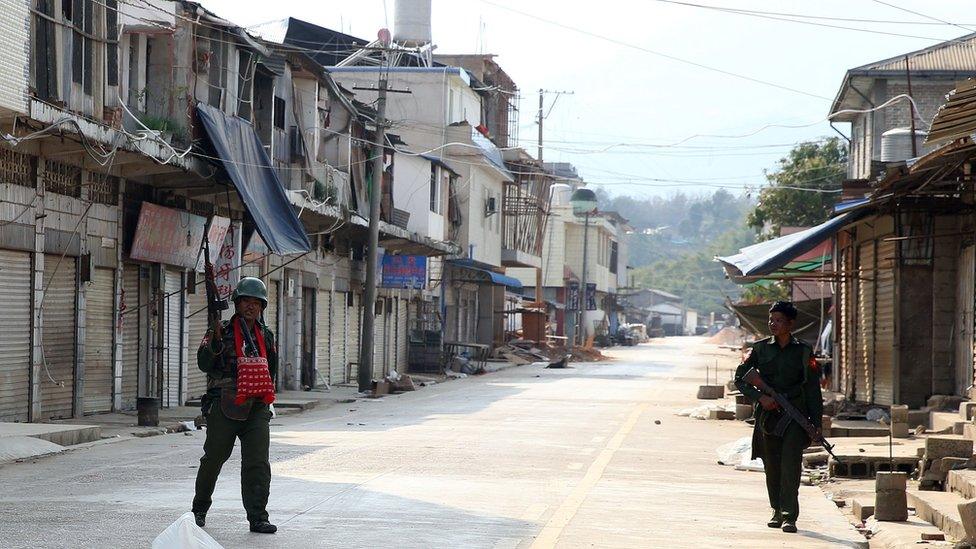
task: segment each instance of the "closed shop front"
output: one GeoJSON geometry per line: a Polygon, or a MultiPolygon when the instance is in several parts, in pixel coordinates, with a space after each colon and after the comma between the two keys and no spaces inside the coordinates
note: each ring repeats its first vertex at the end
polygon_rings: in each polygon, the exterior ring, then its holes
{"type": "Polygon", "coordinates": [[[388,338],[387,321],[389,317],[388,310],[389,298],[379,297],[375,305],[374,312],[375,311],[373,337],[374,342],[373,359],[373,367],[372,376],[375,380],[383,378],[387,367],[387,342],[388,338]]]}
{"type": "Polygon", "coordinates": [[[183,306],[182,272],[171,268],[164,268],[164,290],[166,297],[164,307],[163,342],[163,366],[162,407],[173,407],[181,405],[181,392],[183,388],[181,363],[182,353],[182,321],[184,313],[183,306]]]}
{"type": "Polygon", "coordinates": [[[889,405],[894,403],[895,341],[895,271],[894,266],[896,259],[895,242],[879,239],[876,244],[877,256],[875,260],[877,267],[875,275],[875,316],[874,331],[875,341],[873,346],[875,351],[874,374],[874,403],[889,405]]]}
{"type": "Polygon", "coordinates": [[[963,248],[959,256],[956,295],[956,326],[960,327],[957,332],[959,336],[955,343],[955,356],[956,372],[955,386],[957,395],[967,396],[968,387],[974,384],[974,359],[973,354],[974,332],[974,319],[973,315],[976,298],[973,291],[976,284],[976,245],[970,245],[963,248]]]}
{"type": "Polygon", "coordinates": [[[408,320],[409,300],[401,298],[397,300],[398,305],[397,310],[396,350],[396,367],[398,372],[403,373],[407,371],[408,352],[409,346],[408,320]]]}
{"type": "MultiPolygon", "coordinates": [[[[188,344],[187,387],[188,398],[192,400],[197,399],[206,392],[206,374],[197,367],[196,353],[208,329],[207,304],[205,285],[201,284],[195,287],[195,292],[187,295],[187,315],[188,344]]],[[[224,318],[229,318],[229,314],[225,311],[224,318]]]]}
{"type": "Polygon", "coordinates": [[[0,250],[0,299],[4,309],[3,321],[0,325],[0,422],[22,422],[29,420],[31,359],[30,359],[32,311],[31,272],[31,254],[24,252],[5,250],[0,250]]]}
{"type": "Polygon", "coordinates": [[[148,354],[148,333],[142,319],[146,314],[145,310],[140,306],[148,301],[142,293],[140,286],[140,267],[136,264],[127,263],[123,265],[122,288],[122,350],[122,409],[134,409],[139,392],[140,371],[146,364],[145,358],[148,354]]]}
{"type": "Polygon", "coordinates": [[[42,307],[42,363],[40,385],[41,419],[69,418],[73,416],[76,339],[76,308],[77,304],[76,275],[76,258],[49,254],[44,256],[44,285],[46,289],[42,307]]]}
{"type": "Polygon", "coordinates": [[[858,311],[859,329],[856,335],[857,339],[855,385],[855,396],[857,401],[870,402],[873,394],[873,375],[875,351],[874,347],[875,311],[874,299],[875,293],[875,241],[861,243],[858,250],[858,269],[859,277],[857,282],[859,307],[858,311]]]}
{"type": "Polygon", "coordinates": [[[347,369],[349,382],[357,383],[358,377],[358,370],[360,345],[361,331],[361,295],[350,291],[346,309],[347,317],[347,327],[346,331],[348,338],[346,345],[346,362],[353,365],[347,369]]]}
{"type": "Polygon", "coordinates": [[[332,378],[332,369],[330,364],[331,356],[330,344],[332,336],[331,318],[332,320],[331,292],[324,290],[319,290],[317,296],[315,331],[316,345],[315,343],[316,367],[321,376],[330,384],[338,382],[332,378]]]}
{"type": "Polygon", "coordinates": [[[331,339],[329,348],[330,356],[330,384],[347,383],[346,370],[347,365],[346,352],[349,337],[347,329],[348,319],[346,302],[348,293],[344,292],[336,292],[331,294],[332,313],[330,317],[331,321],[331,339]]]}
{"type": "Polygon", "coordinates": [[[268,304],[264,312],[264,320],[266,324],[275,336],[275,340],[280,343],[280,335],[278,329],[278,293],[279,281],[271,281],[267,283],[268,295],[268,304]]]}
{"type": "Polygon", "coordinates": [[[113,354],[115,275],[115,270],[107,268],[95,268],[92,281],[87,283],[86,294],[84,350],[84,391],[83,409],[86,414],[111,411],[113,392],[113,354]]]}

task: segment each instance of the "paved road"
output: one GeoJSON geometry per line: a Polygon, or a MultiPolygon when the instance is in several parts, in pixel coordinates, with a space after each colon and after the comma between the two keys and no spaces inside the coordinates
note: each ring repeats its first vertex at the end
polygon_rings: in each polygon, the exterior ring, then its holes
{"type": "MultiPolygon", "coordinates": [[[[487,547],[847,547],[859,538],[817,488],[803,487],[800,534],[790,536],[764,527],[767,511],[761,474],[740,472],[716,465],[715,446],[749,434],[743,423],[698,421],[674,416],[676,410],[695,404],[694,391],[704,377],[704,366],[719,360],[725,369],[732,366],[730,355],[693,338],[678,338],[614,352],[616,361],[555,371],[529,366],[437,385],[409,394],[339,406],[275,420],[272,435],[273,479],[270,513],[281,530],[274,537],[248,533],[239,495],[237,452],[224,469],[206,529],[226,547],[487,547]]],[[[148,547],[155,535],[188,508],[203,432],[121,442],[0,468],[0,547],[148,547]]]]}

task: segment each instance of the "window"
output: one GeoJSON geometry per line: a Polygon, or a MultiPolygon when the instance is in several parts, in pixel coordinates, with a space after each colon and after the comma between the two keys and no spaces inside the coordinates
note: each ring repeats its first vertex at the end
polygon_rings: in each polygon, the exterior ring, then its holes
{"type": "Polygon", "coordinates": [[[106,21],[107,43],[107,84],[110,86],[118,86],[119,82],[119,53],[118,40],[119,36],[118,29],[118,0],[106,0],[106,21]]]}
{"type": "Polygon", "coordinates": [[[273,116],[273,123],[275,128],[281,130],[285,130],[285,117],[286,103],[284,99],[277,96],[274,97],[273,116]]]}
{"type": "MultiPolygon", "coordinates": [[[[34,36],[32,58],[33,85],[36,95],[43,100],[57,100],[57,67],[55,51],[55,24],[44,16],[53,16],[54,5],[52,0],[36,0],[36,12],[32,18],[33,26],[32,32],[34,36]]],[[[71,3],[66,0],[66,5],[71,3]]]]}
{"type": "Polygon", "coordinates": [[[609,269],[612,274],[617,274],[618,270],[618,243],[611,240],[610,244],[610,248],[609,269]]]}
{"type": "Polygon", "coordinates": [[[431,163],[430,185],[429,208],[431,212],[439,214],[441,213],[440,187],[440,180],[438,167],[431,163]]]}

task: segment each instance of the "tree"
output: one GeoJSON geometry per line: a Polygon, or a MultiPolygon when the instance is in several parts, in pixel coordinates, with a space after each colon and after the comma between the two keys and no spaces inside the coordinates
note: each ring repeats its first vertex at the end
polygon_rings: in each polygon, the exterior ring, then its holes
{"type": "Polygon", "coordinates": [[[785,158],[780,159],[778,171],[765,174],[769,185],[760,190],[758,203],[747,218],[748,225],[761,232],[762,240],[779,236],[782,226],[814,226],[827,220],[839,196],[839,192],[822,192],[840,190],[844,179],[848,152],[845,144],[837,136],[818,142],[807,142],[795,146],[785,158]]]}

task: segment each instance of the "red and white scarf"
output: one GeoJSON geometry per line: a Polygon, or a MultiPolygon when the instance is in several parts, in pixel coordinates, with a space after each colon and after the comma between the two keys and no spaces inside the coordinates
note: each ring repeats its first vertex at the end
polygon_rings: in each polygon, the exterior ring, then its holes
{"type": "Polygon", "coordinates": [[[262,328],[255,322],[254,339],[257,345],[258,356],[246,356],[244,349],[244,343],[245,335],[241,327],[244,322],[240,317],[235,317],[232,323],[234,332],[235,349],[237,353],[237,394],[234,402],[239,406],[251,398],[257,398],[268,404],[275,402],[275,391],[274,384],[270,376],[269,364],[267,358],[267,351],[262,328]]]}

